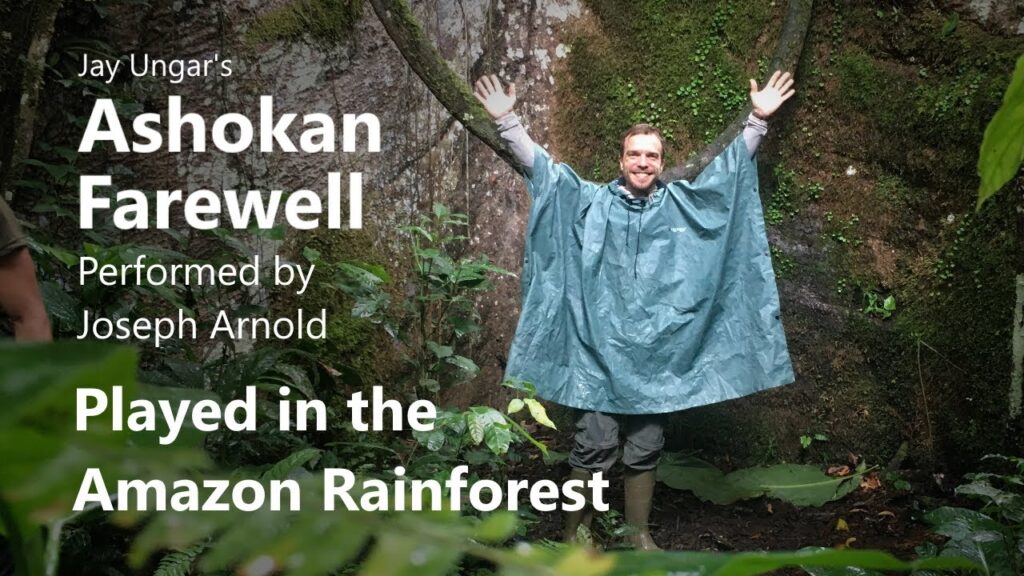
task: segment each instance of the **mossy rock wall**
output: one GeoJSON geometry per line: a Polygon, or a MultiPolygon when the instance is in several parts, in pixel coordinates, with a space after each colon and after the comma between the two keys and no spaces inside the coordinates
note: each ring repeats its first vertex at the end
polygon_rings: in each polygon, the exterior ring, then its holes
{"type": "MultiPolygon", "coordinates": [[[[777,460],[845,460],[848,451],[884,463],[905,440],[916,463],[970,466],[985,452],[1020,449],[1005,427],[1014,250],[1013,199],[1003,194],[974,216],[976,150],[1024,41],[1004,26],[988,25],[959,4],[819,1],[797,76],[799,93],[773,121],[760,155],[761,189],[782,295],[784,320],[798,377],[794,385],[675,416],[670,444],[738,465],[777,460]],[[801,450],[800,435],[827,434],[828,439],[801,450]],[[880,304],[891,295],[897,305],[888,318],[880,304]]],[[[520,178],[461,128],[428,92],[391,43],[365,1],[305,0],[254,7],[246,3],[160,3],[125,13],[110,42],[124,50],[142,46],[154,58],[217,51],[236,62],[233,76],[190,79],[179,85],[141,81],[130,87],[147,110],[160,111],[170,93],[186,94],[188,109],[212,117],[230,109],[256,118],[259,94],[273,94],[280,112],[373,113],[381,119],[382,152],[323,155],[156,154],[113,159],[106,169],[131,170],[131,186],[142,189],[224,187],[324,189],[328,171],[364,172],[364,230],[340,234],[291,231],[284,243],[267,240],[258,249],[298,259],[307,245],[330,259],[354,259],[382,265],[391,273],[395,300],[407,294],[408,237],[398,229],[439,201],[471,217],[466,253],[486,253],[503,268],[519,271],[529,202],[520,178]]],[[[746,102],[747,77],[765,78],[785,7],[783,2],[546,0],[486,4],[442,1],[412,8],[453,69],[468,79],[492,72],[517,82],[520,114],[534,139],[585,176],[602,181],[615,175],[620,133],[637,120],[657,124],[670,135],[670,160],[679,161],[715,136],[746,102]]],[[[331,339],[308,348],[333,365],[353,367],[363,383],[387,383],[400,362],[395,343],[376,326],[347,316],[349,303],[322,285],[301,299],[271,294],[276,309],[328,307],[331,339]]],[[[485,331],[458,351],[482,367],[481,377],[445,397],[453,403],[504,405],[507,398],[499,385],[519,310],[519,280],[510,278],[478,301],[485,331]]]]}
{"type": "MultiPolygon", "coordinates": [[[[783,317],[798,378],[796,384],[728,403],[688,411],[674,417],[669,445],[740,465],[775,460],[845,460],[848,452],[885,464],[906,440],[913,464],[970,468],[985,452],[1020,450],[1006,423],[1015,251],[1013,198],[1006,193],[975,216],[977,153],[984,127],[998,105],[1016,58],[1024,51],[1024,37],[987,30],[961,7],[913,3],[882,7],[869,3],[818,2],[797,76],[798,95],[771,123],[770,134],[759,156],[762,193],[783,306],[783,317]],[[829,440],[802,449],[799,438],[823,433],[829,440]],[[884,310],[884,300],[892,296],[896,310],[884,310]]],[[[633,122],[652,121],[668,133],[676,161],[717,134],[745,100],[745,77],[766,78],[764,63],[773,48],[783,7],[727,1],[704,3],[646,1],[627,11],[608,0],[589,0],[593,16],[574,28],[569,56],[559,76],[554,139],[561,157],[594,179],[615,176],[620,133],[633,122]]]]}

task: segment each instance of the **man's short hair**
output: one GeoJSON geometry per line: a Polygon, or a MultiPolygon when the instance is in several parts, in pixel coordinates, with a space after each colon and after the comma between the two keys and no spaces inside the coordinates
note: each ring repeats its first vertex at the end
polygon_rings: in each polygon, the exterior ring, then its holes
{"type": "Polygon", "coordinates": [[[640,123],[632,126],[624,133],[621,139],[621,154],[625,154],[625,144],[628,138],[637,135],[647,135],[652,134],[657,136],[662,148],[662,158],[665,157],[667,148],[666,141],[660,130],[651,124],[644,123],[640,123]]]}

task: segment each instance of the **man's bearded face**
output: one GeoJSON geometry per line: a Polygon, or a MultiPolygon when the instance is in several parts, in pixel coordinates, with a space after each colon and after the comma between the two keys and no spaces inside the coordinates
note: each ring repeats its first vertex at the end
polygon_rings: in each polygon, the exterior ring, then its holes
{"type": "Polygon", "coordinates": [[[663,169],[662,145],[657,135],[653,134],[636,134],[627,138],[623,144],[623,154],[620,160],[620,170],[625,182],[626,187],[633,195],[647,195],[653,188],[663,169]]]}

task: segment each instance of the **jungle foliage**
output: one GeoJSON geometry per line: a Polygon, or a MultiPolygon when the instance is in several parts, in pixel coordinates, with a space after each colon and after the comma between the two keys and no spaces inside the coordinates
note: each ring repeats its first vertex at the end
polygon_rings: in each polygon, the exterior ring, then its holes
{"type": "MultiPolygon", "coordinates": [[[[536,518],[530,513],[325,513],[317,476],[324,468],[344,466],[364,477],[394,480],[393,467],[403,466],[409,478],[443,477],[455,464],[471,463],[474,477],[505,478],[512,463],[549,450],[529,432],[537,425],[554,427],[529,382],[503,382],[517,396],[505,407],[442,408],[432,431],[372,435],[352,429],[338,417],[344,395],[367,387],[351,355],[273,345],[246,346],[226,339],[205,347],[176,340],[160,351],[64,342],[42,347],[0,346],[3,410],[0,414],[0,518],[20,575],[151,572],[155,574],[442,574],[455,570],[471,574],[759,574],[785,567],[903,571],[981,567],[990,574],[1012,574],[1021,567],[1021,461],[1007,457],[1016,472],[973,475],[958,493],[981,502],[981,510],[941,508],[926,516],[937,532],[951,539],[941,547],[920,550],[923,560],[904,562],[878,551],[808,550],[789,553],[663,554],[606,553],[524,540],[536,518]],[[86,468],[98,467],[110,478],[231,478],[261,482],[295,478],[303,488],[302,512],[192,513],[70,512],[70,503],[86,468]],[[173,448],[158,446],[154,435],[100,428],[83,434],[72,429],[75,388],[124,385],[129,397],[232,401],[250,384],[259,390],[260,428],[252,434],[189,431],[173,448]],[[283,385],[303,399],[325,401],[330,427],[325,432],[280,431],[279,391],[283,385]]],[[[113,288],[91,282],[79,287],[75,273],[82,254],[114,266],[132,262],[143,252],[154,262],[234,263],[278,246],[284,231],[169,231],[146,244],[109,226],[81,232],[75,210],[75,181],[86,168],[68,134],[84,127],[83,101],[110,96],[127,119],[146,107],[128,87],[75,78],[72,66],[85,51],[114,54],[114,48],[98,37],[58,37],[48,59],[47,80],[53,97],[45,130],[17,183],[18,205],[26,216],[45,296],[59,338],[80,332],[83,309],[109,317],[138,318],[182,309],[208,331],[211,311],[230,307],[239,314],[263,315],[283,305],[278,295],[223,288],[171,289],[144,284],[113,288]]],[[[558,122],[585,128],[568,147],[596,177],[612,169],[600,159],[617,155],[592,142],[613,143],[622,122],[647,121],[661,126],[680,147],[706,141],[743,103],[742,76],[763,66],[763,54],[741,56],[774,16],[763,4],[749,13],[733,2],[720,2],[693,20],[681,16],[688,7],[661,0],[642,1],[636,20],[604,0],[591,2],[597,18],[612,33],[605,43],[580,35],[570,56],[576,94],[564,94],[566,102],[585,97],[558,122]],[[658,58],[688,73],[669,77],[625,56],[636,38],[649,42],[670,37],[658,58]]],[[[480,371],[469,350],[482,327],[476,303],[507,272],[480,253],[468,256],[469,217],[436,203],[413,223],[392,232],[403,236],[409,269],[387,269],[381,262],[335,257],[315,246],[299,243],[292,257],[317,265],[324,291],[346,300],[361,344],[372,330],[398,352],[389,392],[403,399],[429,398],[440,403],[448,389],[475,379],[480,371]]],[[[856,477],[833,479],[807,467],[770,467],[767,476],[738,478],[701,465],[695,481],[713,501],[762,495],[791,496],[806,504],[840,496],[855,488],[856,477]],[[774,475],[799,478],[783,494],[774,475]],[[801,483],[818,484],[816,491],[799,489],[801,483]]],[[[274,11],[252,34],[258,41],[295,40],[332,43],[361,17],[360,2],[302,0],[274,11]]],[[[856,87],[875,72],[874,61],[855,49],[839,55],[840,80],[856,87]]],[[[880,320],[896,313],[895,300],[867,291],[856,305],[880,320]]],[[[907,92],[952,119],[962,102],[924,89],[907,92]]],[[[65,18],[100,28],[114,3],[101,1],[65,18]]],[[[774,175],[797,196],[817,202],[822,184],[796,185],[794,173],[780,170],[774,175]]],[[[828,233],[836,244],[849,245],[857,224],[846,214],[828,233]]],[[[850,105],[886,115],[870,94],[853,91],[850,105]]],[[[798,209],[780,197],[777,212],[779,225],[798,209]]],[[[971,73],[950,82],[973,95],[971,73]]],[[[1020,89],[1020,63],[1007,100],[1020,89]]]]}

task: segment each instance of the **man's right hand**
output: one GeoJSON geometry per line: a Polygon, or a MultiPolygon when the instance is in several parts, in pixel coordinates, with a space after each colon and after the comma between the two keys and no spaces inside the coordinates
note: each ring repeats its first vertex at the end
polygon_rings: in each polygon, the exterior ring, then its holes
{"type": "Polygon", "coordinates": [[[496,120],[513,109],[516,100],[515,83],[510,84],[507,95],[500,81],[496,75],[485,76],[477,80],[474,93],[491,117],[496,120]]]}

